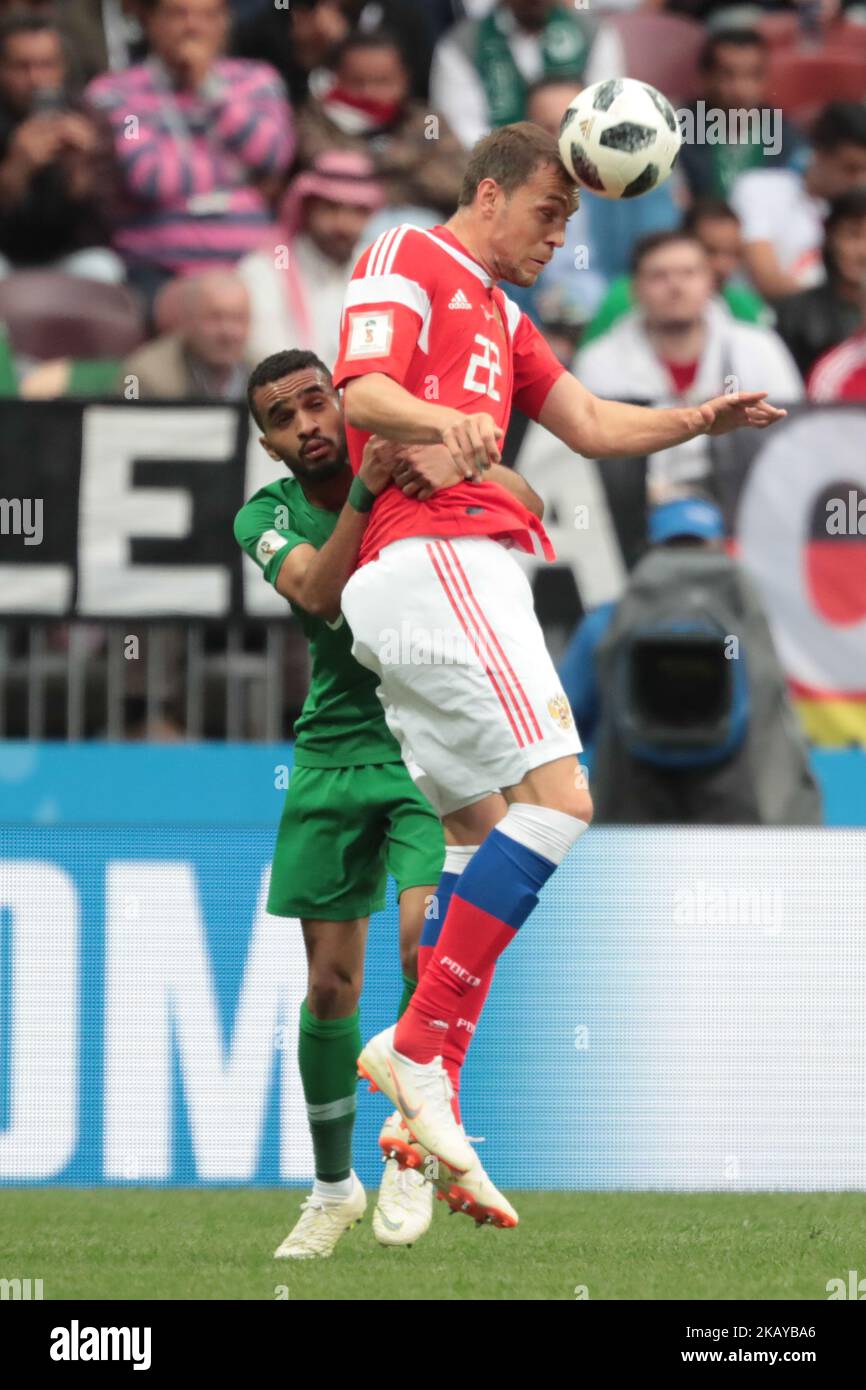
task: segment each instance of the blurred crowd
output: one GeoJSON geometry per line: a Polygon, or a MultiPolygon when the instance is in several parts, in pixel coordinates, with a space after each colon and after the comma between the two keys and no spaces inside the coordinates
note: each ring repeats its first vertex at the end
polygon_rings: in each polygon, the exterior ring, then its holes
{"type": "MultiPolygon", "coordinates": [[[[866,390],[866,7],[830,0],[719,5],[709,0],[608,0],[598,7],[559,0],[9,0],[0,0],[0,387],[5,396],[240,399],[249,365],[287,344],[335,357],[339,303],[357,253],[381,230],[402,220],[432,226],[451,214],[469,148],[492,126],[526,118],[556,132],[564,109],[583,86],[602,77],[632,75],[657,83],[686,117],[689,136],[673,178],[644,198],[620,203],[585,195],[564,246],[533,292],[514,292],[560,354],[599,393],[657,402],[712,395],[724,367],[746,388],[765,385],[780,401],[864,399],[866,390]],[[736,112],[765,113],[737,125],[736,112]],[[716,112],[732,119],[709,130],[716,112]]],[[[671,465],[678,480],[697,467],[687,456],[671,465]]]]}
{"type": "MultiPolygon", "coordinates": [[[[631,75],[659,86],[678,110],[686,139],[673,177],[644,197],[620,203],[585,194],[561,248],[533,291],[508,287],[563,360],[598,394],[659,405],[705,400],[725,389],[767,389],[776,402],[866,400],[866,3],[824,0],[363,0],[0,0],[0,397],[242,401],[249,368],[273,350],[308,347],[328,362],[336,356],[340,304],[357,255],[382,231],[403,221],[433,227],[452,214],[470,148],[491,127],[526,118],[557,134],[564,110],[586,84],[631,75]]],[[[123,715],[112,737],[262,736],[265,724],[204,712],[195,732],[182,710],[191,636],[178,627],[126,682],[123,715]]],[[[0,656],[13,661],[4,731],[66,737],[50,682],[75,638],[79,663],[107,663],[106,630],[75,623],[35,637],[16,627],[0,656]],[[32,718],[34,675],[48,681],[45,717],[32,718]]],[[[235,638],[209,629],[197,659],[201,688],[230,691],[238,661],[274,662],[254,624],[235,638]]],[[[700,492],[710,467],[703,438],[649,460],[650,501],[700,492]]],[[[282,713],[289,725],[305,694],[304,656],[286,625],[282,713]]],[[[89,735],[105,732],[104,716],[87,702],[83,725],[89,735]]]]}

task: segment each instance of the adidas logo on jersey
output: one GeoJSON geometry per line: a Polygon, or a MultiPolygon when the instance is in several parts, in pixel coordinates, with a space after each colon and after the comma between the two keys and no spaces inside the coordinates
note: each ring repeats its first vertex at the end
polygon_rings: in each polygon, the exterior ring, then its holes
{"type": "Polygon", "coordinates": [[[458,288],[448,305],[449,309],[456,309],[471,310],[473,307],[462,290],[458,288]]]}

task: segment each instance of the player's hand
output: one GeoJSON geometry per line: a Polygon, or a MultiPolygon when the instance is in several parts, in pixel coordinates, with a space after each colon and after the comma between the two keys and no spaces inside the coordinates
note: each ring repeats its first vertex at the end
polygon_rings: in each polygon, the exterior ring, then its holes
{"type": "Polygon", "coordinates": [[[501,461],[500,443],[505,433],[488,413],[466,414],[455,409],[443,408],[443,422],[439,434],[441,443],[445,445],[464,479],[473,480],[480,478],[485,468],[501,461]]]}
{"type": "Polygon", "coordinates": [[[766,399],[767,392],[739,392],[716,397],[696,408],[696,432],[712,435],[721,435],[741,427],[748,426],[763,429],[786,416],[787,411],[772,406],[766,399]]]}
{"type": "Polygon", "coordinates": [[[371,492],[378,495],[391,483],[395,467],[407,447],[403,443],[387,440],[373,434],[365,445],[358,475],[371,492]]]}
{"type": "Polygon", "coordinates": [[[413,445],[404,447],[393,472],[393,482],[406,496],[413,497],[420,501],[427,500],[435,492],[463,480],[463,476],[446,447],[435,445],[413,445]]]}

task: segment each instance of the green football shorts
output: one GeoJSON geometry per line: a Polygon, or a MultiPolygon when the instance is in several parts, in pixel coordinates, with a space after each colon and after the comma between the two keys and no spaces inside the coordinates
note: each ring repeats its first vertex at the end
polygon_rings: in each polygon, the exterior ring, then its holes
{"type": "Polygon", "coordinates": [[[444,858],[444,842],[441,824],[426,798],[418,791],[402,761],[361,767],[335,768],[293,767],[274,852],[267,910],[274,915],[341,921],[367,916],[384,908],[387,874],[395,879],[398,893],[409,887],[438,884],[444,858]]]}

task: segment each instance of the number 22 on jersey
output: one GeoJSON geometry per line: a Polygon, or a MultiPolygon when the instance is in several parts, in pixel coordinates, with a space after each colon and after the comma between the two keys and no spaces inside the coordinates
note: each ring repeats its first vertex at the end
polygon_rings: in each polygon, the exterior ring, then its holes
{"type": "Polygon", "coordinates": [[[502,375],[502,368],[500,362],[500,351],[497,344],[482,334],[475,334],[474,341],[482,350],[471,354],[463,383],[464,389],[486,395],[498,403],[502,398],[496,386],[496,378],[502,375]]]}

